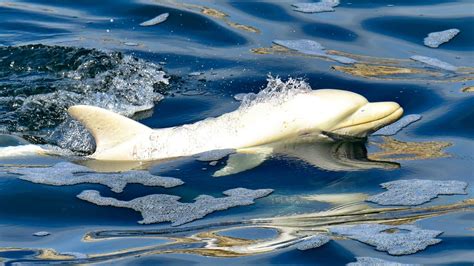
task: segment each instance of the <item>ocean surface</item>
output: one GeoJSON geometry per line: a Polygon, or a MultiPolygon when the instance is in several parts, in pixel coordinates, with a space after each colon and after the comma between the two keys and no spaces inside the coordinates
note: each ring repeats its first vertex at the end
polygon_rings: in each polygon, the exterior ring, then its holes
{"type": "MultiPolygon", "coordinates": [[[[473,265],[474,256],[474,2],[470,0],[342,0],[328,12],[305,13],[295,10],[298,1],[268,1],[80,0],[0,1],[0,261],[7,265],[80,263],[157,265],[228,264],[346,265],[362,257],[406,264],[473,265]],[[392,133],[293,148],[292,152],[276,153],[254,164],[259,158],[225,154],[207,160],[195,157],[138,164],[108,163],[84,159],[95,149],[94,140],[86,129],[67,115],[67,107],[77,104],[96,105],[135,119],[152,128],[177,126],[224,114],[251,102],[254,95],[266,99],[280,97],[299,86],[341,89],[359,93],[371,101],[396,101],[403,107],[406,115],[420,115],[420,119],[392,133]],[[367,198],[388,191],[380,185],[387,182],[417,179],[433,181],[460,181],[460,192],[434,193],[434,186],[414,188],[406,197],[433,194],[424,201],[405,206],[398,204],[381,205],[367,198]],[[185,184],[168,187],[148,184],[131,172],[132,179],[117,187],[107,182],[123,177],[124,171],[138,171],[142,174],[178,178],[185,184]],[[426,47],[423,41],[427,34],[457,28],[460,33],[437,48],[426,47]],[[362,225],[389,226],[376,234],[365,232],[359,237],[341,231],[341,227],[362,225]],[[234,159],[250,163],[246,170],[219,177],[213,175],[234,159]],[[312,238],[320,237],[329,241],[311,249],[300,248],[312,238]],[[139,25],[164,13],[170,14],[162,23],[146,26],[139,25]],[[425,63],[410,58],[417,55],[437,59],[425,63]],[[325,49],[313,49],[306,40],[318,42],[325,49]],[[413,225],[425,232],[410,231],[406,225],[413,225]],[[35,152],[38,147],[51,153],[46,155],[35,152]],[[227,190],[245,187],[234,195],[227,190]],[[159,194],[155,201],[146,196],[159,194]],[[224,200],[211,200],[203,194],[224,200]],[[297,46],[285,45],[294,40],[297,46]]],[[[405,194],[409,181],[398,191],[405,194]]]]}

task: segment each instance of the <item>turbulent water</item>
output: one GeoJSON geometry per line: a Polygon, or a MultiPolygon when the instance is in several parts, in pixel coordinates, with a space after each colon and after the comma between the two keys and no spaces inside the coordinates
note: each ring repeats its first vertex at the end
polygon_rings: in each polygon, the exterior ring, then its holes
{"type": "Polygon", "coordinates": [[[160,93],[168,83],[168,79],[159,66],[119,52],[103,52],[93,49],[43,45],[39,44],[11,47],[0,47],[0,66],[1,106],[0,121],[3,132],[11,132],[36,136],[43,133],[46,137],[46,141],[53,143],[65,148],[82,151],[92,151],[94,144],[84,128],[67,117],[66,111],[69,106],[80,104],[94,105],[111,110],[127,116],[131,116],[138,112],[149,110],[153,108],[155,102],[159,101],[164,97],[160,93]]]}
{"type": "Polygon", "coordinates": [[[472,265],[474,261],[474,238],[472,221],[474,217],[474,123],[473,99],[474,73],[474,4],[468,0],[261,1],[155,1],[141,0],[119,1],[22,1],[0,1],[0,203],[0,260],[7,265],[37,263],[172,264],[284,264],[333,265],[379,263],[472,265]],[[242,111],[262,102],[279,105],[296,95],[320,88],[344,89],[364,95],[369,101],[396,101],[403,107],[406,116],[399,122],[365,139],[341,139],[332,143],[291,143],[283,145],[271,153],[237,153],[231,150],[213,151],[193,157],[153,162],[100,162],[83,157],[95,150],[94,140],[84,127],[67,115],[67,107],[78,104],[96,105],[135,119],[154,129],[192,123],[238,109],[242,111]]]}

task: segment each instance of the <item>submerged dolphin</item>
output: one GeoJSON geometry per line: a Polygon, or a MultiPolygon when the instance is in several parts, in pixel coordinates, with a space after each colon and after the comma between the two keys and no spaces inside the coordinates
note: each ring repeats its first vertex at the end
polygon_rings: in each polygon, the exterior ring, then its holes
{"type": "Polygon", "coordinates": [[[264,101],[255,100],[250,104],[215,118],[209,118],[192,124],[160,129],[152,129],[131,119],[98,107],[79,105],[73,106],[68,109],[70,115],[81,122],[91,132],[96,142],[96,150],[90,157],[97,160],[126,161],[146,161],[189,156],[213,150],[231,149],[248,153],[258,153],[263,150],[260,162],[265,159],[268,152],[274,149],[275,144],[294,142],[298,143],[331,141],[333,136],[364,137],[378,129],[399,119],[403,113],[403,109],[396,102],[380,102],[370,103],[361,95],[348,91],[329,89],[320,89],[301,92],[281,99],[264,101]]]}

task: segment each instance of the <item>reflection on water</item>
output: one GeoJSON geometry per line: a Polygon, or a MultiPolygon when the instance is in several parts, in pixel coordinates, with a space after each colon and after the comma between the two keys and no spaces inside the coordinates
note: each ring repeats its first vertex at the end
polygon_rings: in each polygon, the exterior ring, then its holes
{"type": "Polygon", "coordinates": [[[391,137],[382,137],[382,143],[372,142],[372,144],[378,147],[381,151],[370,154],[369,158],[376,160],[383,160],[381,159],[397,161],[404,160],[410,160],[433,159],[438,158],[449,157],[450,155],[443,150],[452,145],[450,142],[405,142],[397,140],[391,137]]]}
{"type": "Polygon", "coordinates": [[[207,1],[191,0],[77,1],[23,0],[0,3],[0,130],[0,167],[0,257],[5,264],[54,263],[180,264],[201,263],[272,264],[346,264],[367,257],[400,263],[445,264],[473,264],[474,255],[468,247],[472,246],[473,192],[472,89],[474,85],[472,2],[459,0],[428,1],[424,0],[358,1],[330,1],[332,12],[306,13],[294,11],[297,1],[207,1]],[[388,136],[370,136],[364,140],[342,140],[331,143],[282,143],[247,154],[228,152],[162,161],[138,162],[105,162],[90,160],[66,150],[53,149],[52,155],[41,155],[25,143],[52,144],[87,153],[95,147],[82,128],[68,121],[64,111],[71,103],[89,103],[122,112],[153,128],[168,127],[194,122],[235,110],[239,105],[233,96],[257,92],[264,87],[269,73],[273,76],[303,78],[314,88],[336,88],[357,92],[371,101],[397,101],[408,114],[421,114],[423,119],[388,136]],[[146,211],[161,206],[162,201],[150,203],[148,195],[159,195],[175,199],[172,206],[196,207],[194,199],[221,199],[222,192],[241,187],[248,192],[264,188],[273,189],[272,193],[244,206],[225,209],[220,201],[213,202],[213,208],[220,210],[188,224],[173,227],[169,222],[139,225],[140,213],[131,209],[96,205],[76,197],[85,191],[121,203],[137,202],[146,211]],[[441,196],[420,206],[384,207],[366,200],[385,191],[379,184],[414,179],[467,183],[466,194],[441,196]],[[58,164],[84,169],[80,164],[93,170],[69,174],[57,170],[58,179],[44,175],[48,182],[33,182],[12,173],[14,169],[23,173],[53,168],[58,164]],[[111,181],[110,175],[127,176],[129,169],[146,177],[169,176],[178,178],[185,183],[174,187],[161,187],[155,183],[127,178],[111,181]],[[402,247],[413,247],[419,252],[406,256],[394,256],[370,246],[380,244],[381,239],[399,239],[402,247]],[[425,47],[423,40],[430,33],[453,28],[461,30],[456,37],[436,48],[425,47]],[[386,229],[376,234],[370,232],[339,234],[344,226],[367,225],[386,229]],[[325,48],[310,50],[275,44],[276,39],[280,44],[299,43],[303,40],[317,42],[325,48]],[[302,251],[297,246],[322,236],[331,239],[319,247],[302,251]],[[415,225],[426,236],[442,231],[441,235],[431,238],[411,239],[407,225],[415,225]],[[165,22],[143,28],[139,24],[164,13],[170,13],[165,22]],[[48,236],[34,236],[39,231],[50,232],[48,236]]]}
{"type": "MultiPolygon", "coordinates": [[[[305,237],[317,234],[327,234],[336,240],[341,238],[338,234],[331,234],[331,232],[342,229],[341,225],[368,224],[370,228],[375,228],[369,224],[387,224],[394,226],[411,222],[421,219],[438,216],[447,213],[472,210],[474,203],[471,199],[453,204],[430,207],[404,208],[372,208],[364,204],[354,205],[342,205],[336,208],[326,211],[308,214],[264,219],[254,219],[240,222],[236,225],[229,223],[208,224],[200,226],[158,230],[126,230],[96,231],[87,233],[83,239],[86,243],[92,241],[106,241],[110,239],[140,237],[166,239],[171,241],[160,245],[142,247],[102,254],[98,253],[91,254],[84,258],[75,258],[50,249],[43,249],[35,251],[36,254],[27,259],[19,259],[11,262],[33,262],[39,259],[45,259],[57,262],[84,263],[107,261],[120,258],[141,255],[179,253],[199,254],[204,256],[223,257],[238,257],[270,252],[290,247],[301,242],[305,237]],[[247,239],[222,235],[222,233],[231,230],[261,230],[265,228],[275,229],[277,233],[274,237],[263,237],[256,239],[247,239]],[[215,229],[223,226],[226,229],[215,229]]],[[[405,234],[395,230],[383,234],[405,234]]],[[[22,250],[26,249],[4,249],[3,251],[22,250]]],[[[399,228],[409,228],[414,231],[413,227],[404,227],[399,228]]],[[[423,237],[417,235],[418,241],[423,237]]],[[[419,249],[423,250],[426,246],[419,249]]]]}
{"type": "Polygon", "coordinates": [[[348,66],[332,65],[332,69],[355,76],[371,79],[394,80],[406,79],[415,80],[441,82],[470,81],[474,79],[474,68],[470,67],[451,67],[455,70],[450,69],[448,70],[442,67],[428,67],[421,64],[416,65],[408,60],[389,58],[385,58],[369,57],[361,55],[351,54],[343,51],[331,50],[327,51],[327,55],[322,55],[308,54],[296,51],[292,51],[285,47],[274,43],[271,47],[257,48],[250,49],[252,52],[258,54],[284,54],[309,57],[338,62],[333,56],[342,56],[358,61],[348,66]]]}

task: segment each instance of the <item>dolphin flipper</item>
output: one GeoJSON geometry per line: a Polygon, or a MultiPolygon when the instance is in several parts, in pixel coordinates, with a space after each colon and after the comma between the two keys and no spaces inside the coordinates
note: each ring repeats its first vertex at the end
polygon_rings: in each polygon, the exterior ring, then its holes
{"type": "Polygon", "coordinates": [[[248,170],[252,169],[258,166],[264,162],[272,153],[272,149],[268,148],[254,148],[252,149],[239,150],[240,152],[229,155],[226,165],[221,169],[217,171],[213,174],[213,177],[218,177],[230,175],[239,173],[248,170]]]}
{"type": "Polygon", "coordinates": [[[88,129],[95,139],[96,145],[96,150],[94,154],[95,155],[109,151],[118,145],[130,140],[138,135],[151,133],[152,129],[131,119],[107,110],[98,107],[82,105],[76,105],[69,108],[68,112],[71,116],[79,121],[88,129]]]}

